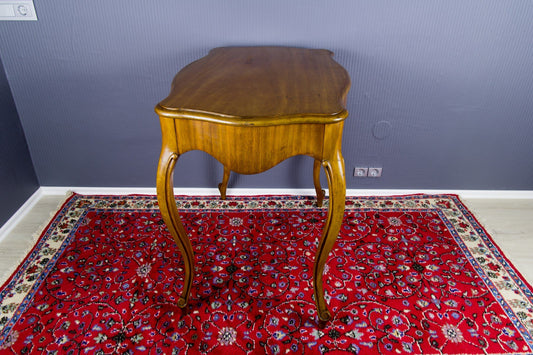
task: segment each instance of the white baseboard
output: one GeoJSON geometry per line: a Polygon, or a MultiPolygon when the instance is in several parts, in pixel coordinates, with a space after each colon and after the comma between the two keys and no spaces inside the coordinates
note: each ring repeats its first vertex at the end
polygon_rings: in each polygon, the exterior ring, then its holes
{"type": "MultiPolygon", "coordinates": [[[[533,190],[441,190],[437,189],[433,190],[423,189],[418,190],[412,189],[348,189],[346,192],[347,196],[377,196],[396,195],[415,194],[419,193],[424,194],[455,194],[465,198],[502,199],[533,199],[533,190]]],[[[62,195],[72,191],[80,194],[109,195],[142,194],[148,194],[155,195],[156,191],[155,187],[148,188],[128,187],[57,187],[43,186],[39,189],[43,195],[62,195]]],[[[228,188],[227,193],[228,196],[235,195],[254,196],[252,195],[315,195],[315,189],[280,189],[272,188],[268,189],[256,188],[228,188]]],[[[203,196],[218,195],[219,191],[215,188],[174,188],[175,195],[203,196]]]]}
{"type": "Polygon", "coordinates": [[[11,231],[16,225],[33,207],[39,200],[43,194],[43,192],[40,188],[35,191],[17,211],[0,227],[0,241],[11,232],[11,231]]]}
{"type": "MultiPolygon", "coordinates": [[[[133,188],[115,187],[41,187],[44,195],[62,195],[71,192],[90,195],[116,195],[139,194],[143,194],[156,195],[156,188],[143,188],[131,187],[133,188]]],[[[236,195],[246,196],[261,195],[315,195],[315,189],[269,189],[251,188],[247,189],[241,188],[227,188],[227,196],[236,195]]],[[[200,196],[206,196],[219,195],[220,193],[217,188],[174,188],[175,195],[200,196]]]]}

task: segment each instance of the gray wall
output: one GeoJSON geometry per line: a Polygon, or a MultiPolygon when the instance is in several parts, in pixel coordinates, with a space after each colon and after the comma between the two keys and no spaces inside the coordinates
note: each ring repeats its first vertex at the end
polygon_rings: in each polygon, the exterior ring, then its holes
{"type": "MultiPolygon", "coordinates": [[[[159,125],[153,110],[154,105],[167,95],[173,75],[186,64],[206,54],[210,48],[219,46],[272,44],[328,48],[335,52],[337,61],[346,67],[352,77],[352,88],[348,98],[349,117],[345,129],[344,148],[349,188],[529,189],[533,189],[533,149],[531,143],[533,132],[533,2],[529,0],[446,0],[375,1],[343,0],[323,1],[305,0],[159,1],[122,0],[106,1],[34,0],[39,21],[35,22],[0,22],[0,51],[41,185],[98,186],[154,186],[160,139],[159,125]],[[351,176],[355,165],[384,167],[381,179],[357,179],[351,176]]],[[[312,186],[312,161],[306,157],[295,157],[262,175],[232,177],[229,184],[234,187],[274,187],[307,188],[312,186]]],[[[177,164],[176,186],[215,187],[222,175],[222,168],[204,152],[187,153],[177,164]]]]}
{"type": "Polygon", "coordinates": [[[11,216],[37,189],[39,185],[33,167],[26,142],[4,70],[0,59],[0,226],[2,226],[11,216]]]}

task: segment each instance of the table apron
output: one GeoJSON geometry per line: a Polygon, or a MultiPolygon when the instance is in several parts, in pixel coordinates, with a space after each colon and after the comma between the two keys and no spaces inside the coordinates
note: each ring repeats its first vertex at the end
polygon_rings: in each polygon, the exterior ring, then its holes
{"type": "Polygon", "coordinates": [[[211,155],[230,170],[242,174],[253,174],[260,173],[269,169],[290,157],[297,155],[307,155],[321,161],[335,155],[335,151],[340,148],[337,142],[342,133],[343,122],[327,124],[287,124],[268,126],[235,126],[204,121],[197,121],[186,119],[171,119],[161,117],[161,120],[173,120],[175,131],[164,130],[163,135],[168,134],[163,140],[169,143],[175,139],[177,152],[179,155],[192,150],[201,150],[211,155]],[[328,142],[331,130],[335,131],[336,142],[328,142]]]}

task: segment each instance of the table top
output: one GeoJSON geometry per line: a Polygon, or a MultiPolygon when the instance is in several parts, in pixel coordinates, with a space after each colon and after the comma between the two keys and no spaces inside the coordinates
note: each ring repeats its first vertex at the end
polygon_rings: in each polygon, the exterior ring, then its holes
{"type": "Polygon", "coordinates": [[[295,123],[329,123],[341,121],[347,117],[346,98],[350,85],[350,78],[345,69],[332,59],[333,53],[327,50],[284,47],[222,47],[211,50],[208,55],[186,66],[174,78],[169,96],[160,102],[155,109],[158,114],[164,117],[197,119],[235,125],[267,125],[295,123]]]}

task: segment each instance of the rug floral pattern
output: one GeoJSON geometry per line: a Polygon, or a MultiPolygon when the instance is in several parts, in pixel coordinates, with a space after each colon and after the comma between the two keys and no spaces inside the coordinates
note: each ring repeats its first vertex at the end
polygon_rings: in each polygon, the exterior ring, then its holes
{"type": "Polygon", "coordinates": [[[324,278],[327,302],[334,318],[323,327],[319,326],[312,294],[312,268],[317,244],[328,208],[317,208],[312,197],[237,197],[222,201],[216,197],[178,197],[176,203],[192,242],[197,262],[190,303],[184,311],[175,305],[182,289],[183,264],[178,250],[162,221],[155,196],[86,196],[73,194],[53,218],[26,259],[0,290],[0,353],[77,353],[126,354],[142,353],[225,354],[333,353],[490,354],[510,353],[531,354],[533,347],[533,300],[531,288],[506,259],[483,228],[455,195],[422,195],[348,198],[341,232],[327,263],[324,278]]]}

